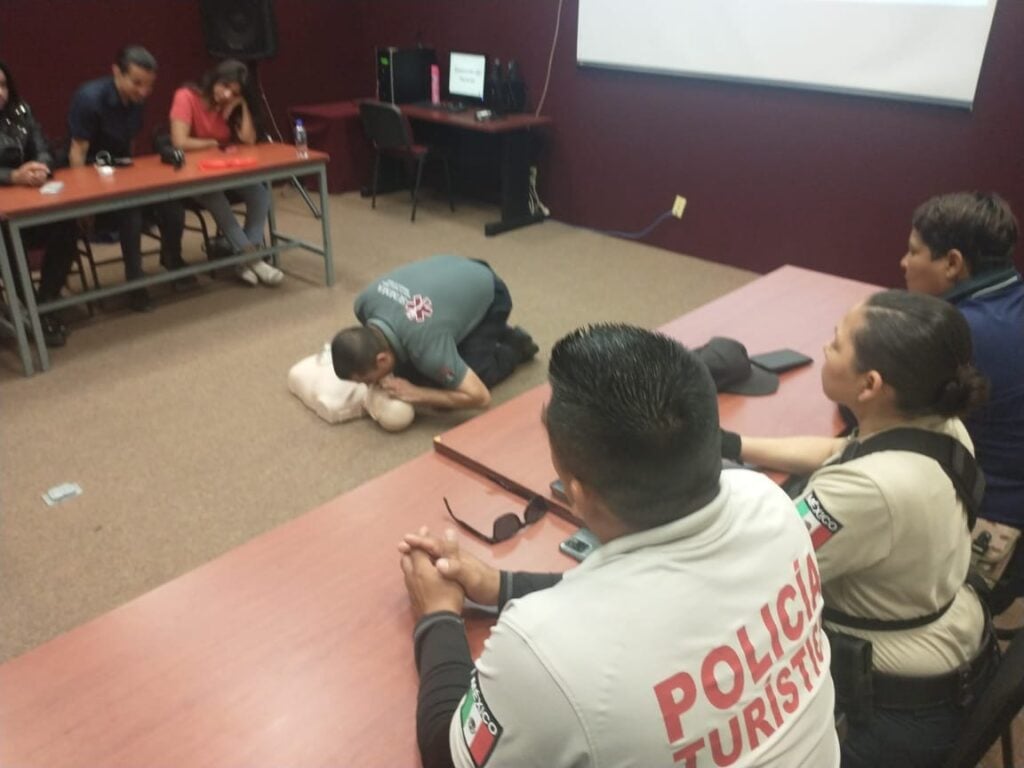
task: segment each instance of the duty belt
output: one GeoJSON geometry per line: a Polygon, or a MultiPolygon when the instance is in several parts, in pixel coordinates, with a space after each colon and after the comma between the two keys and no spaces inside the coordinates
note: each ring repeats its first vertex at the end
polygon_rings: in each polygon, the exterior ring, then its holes
{"type": "Polygon", "coordinates": [[[977,682],[999,662],[999,649],[990,626],[987,622],[981,646],[974,659],[946,674],[924,677],[916,677],[874,672],[872,678],[875,705],[882,708],[898,710],[913,710],[953,703],[962,707],[969,706],[980,691],[976,690],[977,682]]]}

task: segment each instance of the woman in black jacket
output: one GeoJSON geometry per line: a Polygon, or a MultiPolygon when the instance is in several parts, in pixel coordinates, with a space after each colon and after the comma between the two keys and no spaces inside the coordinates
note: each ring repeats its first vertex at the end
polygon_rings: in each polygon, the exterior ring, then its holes
{"type": "MultiPolygon", "coordinates": [[[[0,61],[0,186],[41,187],[52,174],[54,161],[41,129],[27,103],[21,100],[8,66],[0,61]]],[[[36,298],[39,303],[51,301],[59,297],[75,254],[76,221],[70,220],[31,228],[22,233],[25,250],[43,247],[45,252],[36,298]]],[[[63,346],[68,329],[52,314],[42,315],[43,334],[49,346],[63,346]]],[[[15,288],[20,294],[20,285],[15,288]]]]}

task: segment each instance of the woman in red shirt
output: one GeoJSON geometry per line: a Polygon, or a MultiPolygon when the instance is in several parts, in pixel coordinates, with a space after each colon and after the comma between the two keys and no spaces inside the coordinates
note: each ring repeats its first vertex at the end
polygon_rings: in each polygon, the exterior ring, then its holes
{"type": "MultiPolygon", "coordinates": [[[[248,79],[247,67],[239,61],[226,60],[205,73],[198,86],[189,83],[175,92],[170,113],[171,140],[175,147],[187,151],[212,148],[234,142],[251,145],[256,143],[258,136],[249,105],[242,93],[248,79]]],[[[244,199],[246,210],[244,227],[238,223],[224,191],[197,196],[197,200],[210,211],[218,225],[237,253],[256,250],[262,247],[271,200],[269,188],[262,184],[253,184],[232,190],[244,199]]],[[[246,283],[254,286],[261,282],[268,285],[277,285],[283,279],[283,272],[262,259],[238,266],[238,275],[246,283]]]]}

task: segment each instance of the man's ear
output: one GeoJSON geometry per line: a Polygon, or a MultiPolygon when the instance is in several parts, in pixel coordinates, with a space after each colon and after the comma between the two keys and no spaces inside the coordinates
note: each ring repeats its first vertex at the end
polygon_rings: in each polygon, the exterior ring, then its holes
{"type": "Polygon", "coordinates": [[[954,248],[947,252],[944,257],[945,261],[945,273],[947,278],[954,283],[967,279],[971,277],[969,265],[962,252],[958,249],[954,248]]]}
{"type": "Polygon", "coordinates": [[[377,369],[384,367],[390,372],[394,367],[394,355],[391,351],[383,350],[376,354],[375,359],[375,365],[377,369]]]}
{"type": "Polygon", "coordinates": [[[588,492],[578,479],[572,476],[568,477],[569,482],[565,485],[566,494],[570,501],[574,506],[586,501],[588,497],[588,492]]]}

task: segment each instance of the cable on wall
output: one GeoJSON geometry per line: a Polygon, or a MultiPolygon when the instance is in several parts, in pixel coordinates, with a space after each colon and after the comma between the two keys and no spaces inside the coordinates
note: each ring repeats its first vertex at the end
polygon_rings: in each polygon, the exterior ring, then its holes
{"type": "Polygon", "coordinates": [[[553,60],[556,48],[564,0],[559,0],[556,18],[556,22],[552,41],[544,86],[535,112],[535,116],[540,116],[547,95],[553,64],[553,60]]]}

